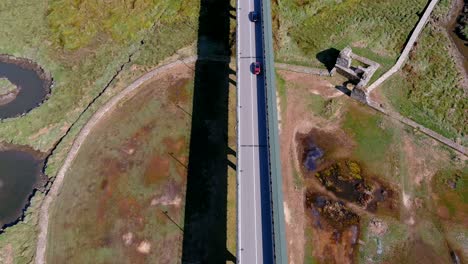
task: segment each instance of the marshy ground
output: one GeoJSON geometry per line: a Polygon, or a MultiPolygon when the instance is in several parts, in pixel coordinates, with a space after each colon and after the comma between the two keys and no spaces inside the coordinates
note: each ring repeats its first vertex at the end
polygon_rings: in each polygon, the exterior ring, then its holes
{"type": "MultiPolygon", "coordinates": [[[[290,261],[296,263],[449,263],[456,257],[465,262],[468,257],[468,235],[465,180],[468,173],[466,157],[447,148],[419,133],[342,96],[334,87],[343,82],[335,78],[321,77],[278,70],[278,86],[281,114],[281,138],[285,199],[285,212],[290,261]],[[352,220],[348,227],[337,227],[327,216],[331,212],[353,219],[357,216],[359,221],[352,220]],[[357,232],[357,242],[346,236],[357,232]]],[[[377,78],[395,62],[427,1],[370,1],[334,3],[325,1],[303,1],[290,0],[275,2],[274,15],[276,59],[282,62],[327,68],[339,50],[349,45],[359,54],[377,62],[382,66],[373,78],[377,78]]],[[[466,145],[466,91],[463,68],[458,65],[444,23],[450,20],[450,8],[457,1],[440,1],[402,71],[387,81],[375,95],[384,105],[447,137],[466,145]]]]}
{"type": "Polygon", "coordinates": [[[335,79],[326,77],[300,77],[298,73],[279,71],[282,115],[281,134],[284,183],[287,231],[291,259],[300,263],[392,263],[396,260],[400,263],[449,263],[453,255],[466,260],[466,221],[462,219],[466,212],[464,180],[467,174],[466,158],[447,149],[438,143],[344,96],[334,96],[332,92],[335,79]]]}
{"type": "MultiPolygon", "coordinates": [[[[333,87],[342,81],[339,77],[323,78],[296,73],[279,72],[278,80],[281,114],[281,140],[285,195],[285,211],[290,258],[293,262],[384,263],[447,263],[456,256],[466,263],[468,254],[467,160],[419,133],[392,121],[345,98],[333,87]]],[[[191,114],[193,74],[183,67],[161,79],[154,80],[139,94],[130,99],[104,121],[85,144],[67,177],[67,182],[52,213],[52,229],[48,256],[51,263],[128,260],[133,263],[179,259],[182,254],[182,234],[191,114]]],[[[49,176],[55,175],[80,128],[101,105],[135,79],[171,55],[183,57],[192,54],[198,28],[197,21],[199,1],[128,1],[123,4],[83,1],[77,6],[71,1],[38,1],[6,0],[1,2],[2,16],[0,54],[16,54],[33,59],[54,76],[54,92],[43,106],[23,117],[0,123],[1,140],[26,145],[45,152],[55,149],[45,169],[49,176]],[[90,34],[79,34],[84,27],[90,34]]],[[[286,0],[273,2],[276,57],[278,61],[324,68],[334,61],[327,57],[349,44],[360,54],[382,64],[376,77],[392,65],[425,4],[426,0],[364,1],[314,1],[286,0]]],[[[382,96],[400,112],[451,138],[460,138],[466,130],[466,105],[459,75],[444,43],[448,38],[438,22],[446,16],[451,1],[443,0],[439,5],[410,58],[410,63],[383,87],[382,96]]],[[[225,89],[221,98],[229,98],[219,115],[222,128],[230,130],[219,142],[225,149],[216,149],[230,158],[220,157],[223,178],[216,184],[223,192],[197,195],[197,180],[191,192],[195,198],[219,199],[221,207],[206,211],[204,218],[216,223],[217,237],[228,240],[227,244],[215,244],[211,249],[211,256],[235,261],[235,149],[235,76],[225,63],[218,63],[224,70],[219,80],[225,89]]],[[[45,196],[37,192],[23,221],[8,229],[0,237],[0,263],[30,263],[34,254],[38,206],[45,196]]],[[[206,32],[221,37],[223,52],[234,47],[231,34],[229,46],[225,45],[235,26],[228,16],[234,10],[224,1],[222,12],[213,12],[225,22],[214,25],[210,16],[205,20],[206,32]],[[211,29],[219,26],[224,28],[223,34],[211,29]]],[[[193,243],[208,238],[203,227],[194,229],[193,243]]],[[[203,208],[203,200],[194,200],[196,211],[203,208]]]]}
{"type": "Polygon", "coordinates": [[[191,116],[187,112],[190,108],[193,89],[193,73],[190,67],[181,65],[143,84],[138,93],[125,101],[96,127],[92,136],[87,139],[68,173],[62,190],[51,210],[51,226],[47,258],[49,263],[120,262],[144,263],[157,261],[164,262],[179,258],[183,234],[183,216],[185,196],[191,116]]]}
{"type": "MultiPolygon", "coordinates": [[[[45,174],[52,179],[55,177],[77,134],[92,115],[111,98],[120,92],[132,82],[164,61],[193,55],[197,29],[198,1],[177,1],[105,2],[82,1],[78,4],[73,1],[39,1],[32,3],[26,1],[6,0],[0,4],[2,15],[1,35],[6,37],[0,39],[0,54],[11,54],[34,61],[55,79],[51,94],[43,104],[26,115],[0,123],[0,142],[7,142],[19,145],[24,145],[45,153],[52,153],[47,159],[45,174]]],[[[31,201],[31,205],[25,213],[24,220],[8,228],[0,237],[0,262],[13,263],[30,263],[35,254],[39,208],[44,198],[44,193],[38,191],[31,201]]],[[[35,107],[38,101],[34,101],[35,107]]]]}

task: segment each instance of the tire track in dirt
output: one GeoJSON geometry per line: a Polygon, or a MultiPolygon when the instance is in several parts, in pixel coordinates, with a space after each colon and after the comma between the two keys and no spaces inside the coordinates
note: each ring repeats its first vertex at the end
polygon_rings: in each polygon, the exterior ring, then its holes
{"type": "Polygon", "coordinates": [[[51,204],[58,194],[63,184],[63,181],[68,170],[71,166],[78,153],[81,146],[85,141],[92,130],[106,114],[115,108],[120,102],[139,88],[144,83],[161,73],[180,65],[186,65],[193,63],[197,60],[197,56],[193,56],[184,59],[173,61],[158,67],[140,77],[130,85],[113,97],[98,110],[81,129],[74,141],[72,146],[65,159],[63,164],[57,174],[50,190],[42,203],[39,215],[39,231],[34,262],[36,264],[46,264],[46,259],[45,258],[47,246],[47,240],[49,221],[49,209],[51,204]]]}

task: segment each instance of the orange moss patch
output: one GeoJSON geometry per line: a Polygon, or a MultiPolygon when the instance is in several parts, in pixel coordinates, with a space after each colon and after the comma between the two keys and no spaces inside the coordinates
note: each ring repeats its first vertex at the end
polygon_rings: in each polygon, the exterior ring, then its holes
{"type": "Polygon", "coordinates": [[[450,263],[450,259],[449,256],[445,256],[437,254],[437,251],[431,246],[425,243],[421,239],[417,238],[410,244],[408,248],[409,252],[405,260],[399,263],[412,263],[416,264],[439,263],[450,263]]]}
{"type": "Polygon", "coordinates": [[[134,133],[129,141],[129,143],[134,142],[132,143],[137,143],[143,141],[148,138],[151,134],[152,130],[155,129],[156,125],[156,120],[151,120],[153,121],[149,122],[140,129],[134,133]]]}
{"type": "Polygon", "coordinates": [[[169,152],[175,154],[180,154],[184,149],[185,143],[186,145],[185,137],[180,137],[177,139],[175,139],[171,137],[167,137],[163,139],[163,143],[168,151],[169,152]]]}
{"type": "Polygon", "coordinates": [[[437,205],[436,212],[439,217],[444,220],[447,220],[462,224],[468,227],[468,203],[464,203],[456,193],[452,191],[446,191],[445,193],[437,195],[433,195],[433,201],[435,201],[437,205]]]}
{"type": "Polygon", "coordinates": [[[145,172],[144,177],[144,183],[146,186],[157,183],[166,178],[169,176],[170,161],[168,157],[155,156],[151,161],[145,172]]]}
{"type": "Polygon", "coordinates": [[[175,167],[177,172],[180,176],[184,176],[186,175],[188,159],[187,155],[185,152],[187,146],[186,137],[182,136],[176,139],[175,139],[171,137],[167,137],[163,139],[163,143],[166,147],[167,151],[177,159],[177,163],[175,167]]]}
{"type": "Polygon", "coordinates": [[[106,158],[102,160],[102,165],[100,169],[100,174],[102,177],[100,184],[100,189],[104,191],[107,196],[111,195],[118,182],[118,179],[121,174],[125,172],[128,166],[128,163],[124,163],[119,161],[115,159],[106,158]]]}
{"type": "MultiPolygon", "coordinates": [[[[187,169],[186,167],[188,163],[188,158],[189,157],[186,156],[178,158],[181,163],[176,165],[176,170],[178,175],[182,176],[183,179],[185,179],[185,178],[187,174],[187,169]]],[[[186,181],[182,181],[184,182],[186,181]]]]}
{"type": "Polygon", "coordinates": [[[439,206],[438,208],[437,206],[437,213],[439,217],[445,220],[448,220],[450,218],[450,214],[448,208],[443,206],[439,206]]]}
{"type": "Polygon", "coordinates": [[[188,102],[189,94],[186,88],[187,85],[190,79],[186,78],[184,79],[178,79],[175,83],[174,85],[169,88],[168,87],[168,92],[167,97],[170,102],[174,104],[184,104],[188,102]]]}
{"type": "Polygon", "coordinates": [[[136,199],[131,197],[127,197],[129,198],[123,198],[118,201],[118,208],[119,216],[122,218],[138,218],[140,215],[141,210],[142,212],[142,207],[136,199]]]}
{"type": "MultiPolygon", "coordinates": [[[[191,75],[185,65],[170,74],[165,74],[145,83],[136,94],[123,103],[96,127],[92,136],[82,146],[80,153],[71,168],[65,182],[63,191],[55,206],[54,215],[51,219],[51,237],[48,248],[48,262],[57,263],[82,263],[91,260],[101,263],[170,263],[179,258],[183,235],[175,223],[183,225],[183,209],[185,186],[185,177],[176,174],[186,175],[184,164],[187,164],[188,135],[185,131],[190,128],[190,118],[175,106],[173,102],[191,101],[188,80],[178,81],[191,75]],[[172,83],[178,83],[174,88],[172,83]]],[[[189,105],[179,104],[182,109],[190,109],[189,105]]]]}

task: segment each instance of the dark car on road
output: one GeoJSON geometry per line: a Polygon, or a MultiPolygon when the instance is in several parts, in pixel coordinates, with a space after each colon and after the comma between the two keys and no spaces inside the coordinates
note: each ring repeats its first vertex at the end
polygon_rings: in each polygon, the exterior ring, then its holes
{"type": "Polygon", "coordinates": [[[253,22],[257,22],[259,20],[259,16],[258,12],[253,11],[251,12],[250,12],[249,16],[251,21],[253,22]]]}

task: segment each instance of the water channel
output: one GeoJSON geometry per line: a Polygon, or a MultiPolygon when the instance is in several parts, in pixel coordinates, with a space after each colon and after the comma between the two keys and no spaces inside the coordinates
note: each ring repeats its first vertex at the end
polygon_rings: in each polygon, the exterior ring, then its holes
{"type": "Polygon", "coordinates": [[[462,15],[465,5],[468,5],[467,0],[457,0],[455,4],[455,11],[451,16],[450,20],[447,24],[446,28],[448,32],[451,39],[455,45],[460,55],[460,58],[463,63],[463,67],[465,71],[465,73],[468,72],[468,41],[463,40],[456,32],[456,28],[458,24],[458,18],[462,15]]]}
{"type": "Polygon", "coordinates": [[[0,119],[15,117],[23,114],[40,105],[46,98],[49,92],[51,81],[40,67],[25,59],[11,58],[7,56],[0,56],[0,78],[7,78],[8,80],[19,88],[19,92],[14,99],[5,104],[0,104],[0,119]]]}
{"type": "Polygon", "coordinates": [[[39,155],[29,151],[10,149],[0,150],[0,228],[15,221],[22,216],[23,211],[28,203],[34,189],[40,186],[44,181],[45,176],[42,175],[42,169],[44,164],[43,158],[39,155]]]}
{"type": "MultiPolygon", "coordinates": [[[[3,139],[0,135],[0,230],[5,227],[14,223],[21,218],[30,198],[33,194],[35,189],[41,187],[46,179],[42,172],[44,165],[44,154],[36,152],[24,147],[5,145],[1,143],[3,139]]],[[[51,80],[45,72],[36,64],[26,59],[19,58],[15,58],[5,55],[0,55],[0,78],[5,78],[16,87],[12,98],[10,93],[8,100],[0,100],[0,119],[15,117],[26,113],[41,104],[47,97],[50,90],[51,80]]]]}

